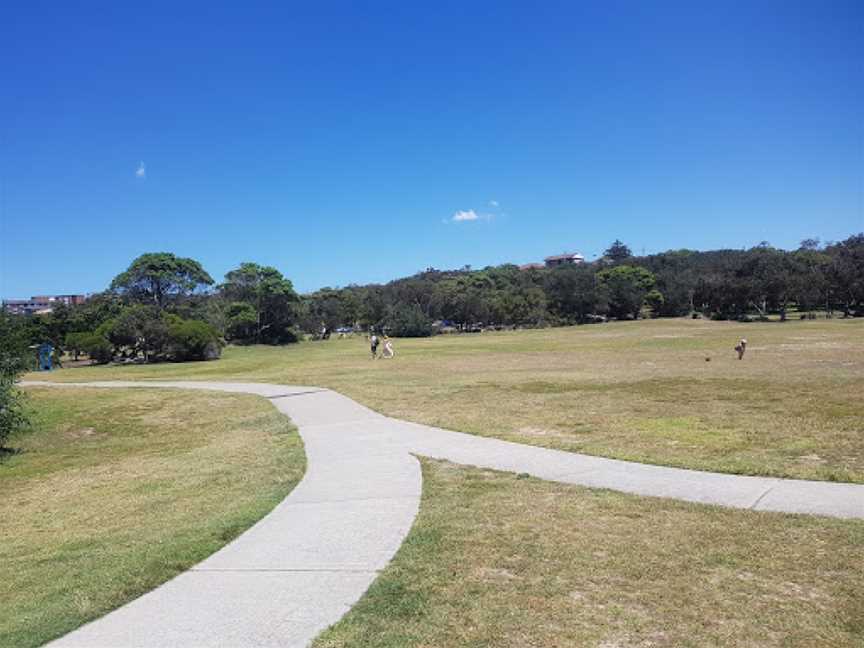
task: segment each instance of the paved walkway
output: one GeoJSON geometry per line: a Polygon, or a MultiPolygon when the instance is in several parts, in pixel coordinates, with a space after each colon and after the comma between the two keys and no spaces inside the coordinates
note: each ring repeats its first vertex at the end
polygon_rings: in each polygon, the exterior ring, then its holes
{"type": "MultiPolygon", "coordinates": [[[[285,500],[244,534],[190,570],[128,604],[54,642],[52,646],[116,647],[121,646],[307,646],[320,631],[339,620],[357,601],[395,553],[409,531],[418,510],[421,492],[421,472],[415,454],[464,464],[529,474],[549,480],[730,507],[864,519],[864,485],[737,476],[638,464],[534,447],[428,427],[382,416],[333,391],[310,387],[224,382],[109,382],[86,383],[93,387],[160,387],[213,390],[256,394],[267,398],[294,421],[304,442],[308,462],[305,477],[285,500]]],[[[29,382],[23,385],[82,386],[77,384],[29,382]]]]}

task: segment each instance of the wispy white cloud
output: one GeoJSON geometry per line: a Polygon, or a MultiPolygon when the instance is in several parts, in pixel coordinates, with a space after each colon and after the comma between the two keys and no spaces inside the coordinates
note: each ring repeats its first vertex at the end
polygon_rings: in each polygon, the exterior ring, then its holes
{"type": "Polygon", "coordinates": [[[499,207],[500,205],[500,203],[496,200],[490,200],[489,202],[489,206],[495,208],[499,207]]]}
{"type": "Polygon", "coordinates": [[[145,165],[143,161],[141,161],[138,166],[135,172],[135,176],[140,179],[146,179],[146,169],[145,165]]]}
{"type": "Polygon", "coordinates": [[[469,209],[467,210],[459,210],[454,213],[449,220],[443,221],[446,223],[459,223],[485,221],[491,221],[494,216],[492,213],[479,213],[473,209],[469,209]]]}
{"type": "Polygon", "coordinates": [[[452,218],[452,222],[460,222],[475,221],[480,219],[480,216],[472,209],[467,210],[462,210],[455,212],[452,218]]]}

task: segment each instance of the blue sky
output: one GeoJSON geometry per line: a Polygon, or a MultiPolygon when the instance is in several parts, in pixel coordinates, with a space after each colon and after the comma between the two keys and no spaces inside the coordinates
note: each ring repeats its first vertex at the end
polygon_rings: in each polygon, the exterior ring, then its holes
{"type": "Polygon", "coordinates": [[[275,265],[304,292],[328,285],[384,281],[423,269],[529,262],[560,251],[580,251],[590,259],[618,237],[638,252],[680,248],[743,247],[766,240],[779,247],[794,247],[801,238],[841,239],[864,228],[864,4],[859,0],[794,2],[454,2],[200,3],[22,3],[4,8],[0,39],[0,297],[101,290],[141,252],[170,251],[199,259],[217,280],[243,260],[275,265]]]}

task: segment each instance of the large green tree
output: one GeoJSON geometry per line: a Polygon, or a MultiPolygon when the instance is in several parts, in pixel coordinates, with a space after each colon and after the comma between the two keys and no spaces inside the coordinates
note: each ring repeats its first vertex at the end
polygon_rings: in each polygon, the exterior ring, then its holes
{"type": "Polygon", "coordinates": [[[490,300],[495,288],[494,282],[487,272],[482,271],[474,272],[465,270],[442,281],[436,286],[435,303],[443,318],[457,323],[463,327],[469,327],[475,324],[488,322],[491,315],[491,307],[490,300]]]}
{"type": "Polygon", "coordinates": [[[593,315],[605,315],[608,311],[608,291],[604,283],[599,280],[593,268],[584,266],[566,265],[552,269],[546,276],[545,288],[551,311],[565,323],[573,322],[584,323],[589,321],[593,315]]]}
{"type": "Polygon", "coordinates": [[[423,312],[420,306],[415,304],[397,304],[392,306],[387,316],[385,328],[389,334],[398,337],[427,337],[433,334],[431,321],[423,312]]]}
{"type": "Polygon", "coordinates": [[[609,248],[604,251],[604,257],[615,263],[621,262],[633,256],[629,247],[617,238],[610,246],[609,248]]]}
{"type": "Polygon", "coordinates": [[[278,270],[272,267],[246,262],[225,275],[225,282],[218,287],[223,297],[229,304],[228,330],[233,340],[244,342],[267,343],[274,344],[297,341],[293,328],[296,323],[299,298],[290,280],[286,279],[278,270]]]}
{"type": "Polygon", "coordinates": [[[135,302],[152,304],[161,310],[171,301],[190,294],[203,287],[212,285],[214,281],[197,260],[189,258],[178,257],[171,253],[162,252],[143,254],[134,260],[127,270],[115,277],[111,284],[112,290],[135,302]]]}
{"type": "Polygon", "coordinates": [[[814,246],[810,240],[802,241],[802,246],[794,253],[795,265],[798,271],[793,278],[795,289],[795,297],[800,311],[808,311],[828,305],[830,301],[830,287],[828,279],[828,271],[832,260],[830,256],[820,249],[817,242],[814,246]]]}
{"type": "Polygon", "coordinates": [[[832,262],[828,270],[829,279],[834,293],[845,315],[850,315],[853,309],[859,312],[864,308],[864,232],[849,237],[844,241],[827,247],[826,251],[832,256],[832,262]]]}
{"type": "Polygon", "coordinates": [[[787,309],[795,286],[794,277],[796,271],[794,255],[790,254],[766,244],[762,244],[747,252],[737,273],[738,283],[749,290],[749,305],[756,310],[761,318],[766,318],[769,310],[776,310],[781,314],[781,320],[785,320],[787,309]]]}
{"type": "Polygon", "coordinates": [[[609,297],[609,311],[612,316],[621,319],[630,317],[637,319],[648,294],[657,282],[654,274],[640,266],[620,265],[613,268],[606,269],[598,273],[598,277],[607,289],[609,297]]]}
{"type": "Polygon", "coordinates": [[[694,301],[699,281],[698,273],[694,270],[701,253],[686,249],[668,251],[640,259],[640,264],[655,274],[657,281],[656,289],[661,293],[663,298],[661,301],[653,300],[652,307],[655,315],[662,316],[681,316],[696,310],[694,301]]]}
{"type": "Polygon", "coordinates": [[[361,317],[361,311],[362,303],[358,289],[351,287],[337,289],[327,287],[303,296],[301,323],[306,330],[319,334],[322,324],[331,331],[339,327],[355,325],[361,317]]]}
{"type": "Polygon", "coordinates": [[[135,304],[122,310],[118,317],[105,323],[100,327],[100,331],[114,346],[116,351],[128,357],[135,357],[140,354],[148,362],[157,361],[163,359],[169,339],[168,326],[163,313],[155,306],[143,304],[135,304]]]}

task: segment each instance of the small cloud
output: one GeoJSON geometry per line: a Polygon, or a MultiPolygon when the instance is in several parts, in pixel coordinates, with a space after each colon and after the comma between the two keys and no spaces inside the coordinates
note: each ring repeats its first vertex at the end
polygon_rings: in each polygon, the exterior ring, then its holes
{"type": "Polygon", "coordinates": [[[489,202],[489,206],[495,208],[499,207],[500,205],[498,201],[494,200],[490,200],[489,202]]]}
{"type": "Polygon", "coordinates": [[[143,161],[141,161],[138,166],[135,172],[135,177],[142,179],[146,179],[146,169],[145,165],[143,161]]]}
{"type": "Polygon", "coordinates": [[[456,212],[452,217],[452,222],[458,222],[475,221],[480,219],[480,216],[472,209],[468,210],[461,210],[456,212]]]}
{"type": "Polygon", "coordinates": [[[479,213],[473,209],[466,210],[457,210],[450,218],[443,221],[445,223],[460,223],[469,222],[492,221],[495,216],[491,213],[479,213]]]}

